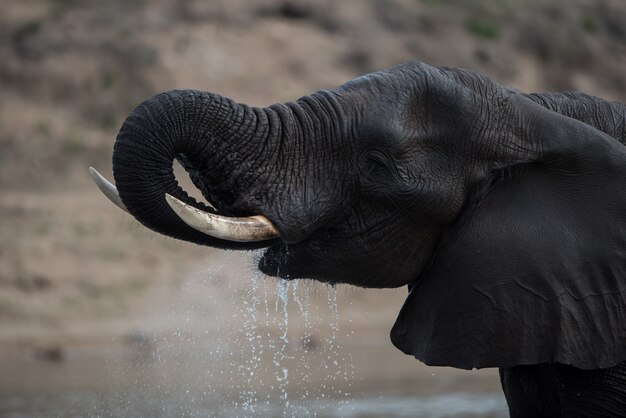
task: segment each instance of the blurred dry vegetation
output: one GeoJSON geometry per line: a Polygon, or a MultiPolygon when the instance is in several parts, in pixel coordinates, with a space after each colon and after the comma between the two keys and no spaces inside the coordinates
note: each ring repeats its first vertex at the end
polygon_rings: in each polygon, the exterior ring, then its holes
{"type": "MultiPolygon", "coordinates": [[[[98,333],[89,322],[127,319],[155,304],[155,293],[172,291],[189,273],[207,268],[221,253],[164,238],[146,230],[106,201],[91,182],[86,167],[94,165],[110,178],[110,157],[117,129],[135,104],[157,92],[181,87],[214,91],[248,104],[263,105],[294,99],[317,89],[333,87],[358,75],[416,59],[435,65],[470,68],[483,72],[499,82],[525,90],[581,90],[619,101],[626,101],[626,2],[619,0],[318,0],[312,1],[232,0],[112,0],[108,1],[48,0],[3,0],[0,21],[0,343],[27,343],[47,334],[82,334],[74,326],[98,333]]],[[[375,293],[353,290],[350,298],[393,302],[389,312],[397,310],[406,291],[375,293]]]]}

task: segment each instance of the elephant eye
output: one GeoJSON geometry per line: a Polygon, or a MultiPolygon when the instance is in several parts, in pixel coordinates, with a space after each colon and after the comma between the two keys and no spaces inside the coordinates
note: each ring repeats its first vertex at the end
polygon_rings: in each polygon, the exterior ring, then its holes
{"type": "Polygon", "coordinates": [[[387,156],[381,151],[376,150],[368,153],[368,154],[365,160],[365,170],[364,170],[366,177],[370,179],[374,179],[386,176],[390,174],[390,169],[389,160],[387,156]]]}

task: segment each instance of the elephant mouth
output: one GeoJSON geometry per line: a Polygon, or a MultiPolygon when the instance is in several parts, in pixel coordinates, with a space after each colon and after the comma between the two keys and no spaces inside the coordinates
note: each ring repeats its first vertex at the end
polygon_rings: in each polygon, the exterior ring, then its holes
{"type": "Polygon", "coordinates": [[[266,275],[288,280],[294,278],[289,268],[299,263],[293,261],[302,250],[310,246],[310,237],[298,242],[285,241],[281,235],[277,226],[264,215],[256,215],[245,217],[228,217],[202,211],[171,196],[166,194],[166,200],[174,212],[186,223],[193,228],[215,238],[244,242],[254,242],[267,245],[260,247],[266,249],[258,263],[259,270],[266,275]]]}
{"type": "Polygon", "coordinates": [[[264,274],[269,276],[287,280],[305,278],[301,271],[304,266],[306,259],[298,256],[304,250],[309,246],[309,240],[296,244],[288,244],[281,240],[278,240],[267,247],[258,261],[257,268],[264,274]],[[295,265],[299,267],[297,272],[294,269],[295,265]]]}
{"type": "MultiPolygon", "coordinates": [[[[306,237],[296,242],[292,240],[286,240],[282,237],[278,227],[269,219],[262,215],[256,215],[241,217],[231,217],[203,211],[180,200],[166,193],[165,198],[167,203],[178,217],[192,228],[212,237],[228,241],[257,243],[256,248],[266,248],[257,266],[264,274],[285,279],[294,278],[287,267],[299,264],[294,261],[303,250],[308,250],[311,245],[311,237],[306,237]]],[[[116,187],[103,177],[94,169],[90,167],[90,172],[95,182],[103,193],[117,206],[126,212],[129,212],[120,198],[116,187]]]]}
{"type": "Polygon", "coordinates": [[[287,275],[281,267],[284,263],[285,256],[287,253],[287,249],[285,243],[281,241],[279,241],[267,247],[259,259],[257,265],[258,269],[265,275],[287,279],[287,275]]]}

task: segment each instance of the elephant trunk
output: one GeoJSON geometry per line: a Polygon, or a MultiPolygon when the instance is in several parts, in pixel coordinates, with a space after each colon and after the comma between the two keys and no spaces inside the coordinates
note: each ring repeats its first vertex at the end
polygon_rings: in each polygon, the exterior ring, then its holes
{"type": "Polygon", "coordinates": [[[262,110],[241,105],[215,94],[186,90],[168,92],[157,95],[139,105],[125,121],[116,139],[113,155],[113,171],[121,200],[131,214],[145,226],[158,232],[176,238],[200,244],[223,248],[249,249],[267,246],[267,243],[244,242],[233,242],[209,236],[192,228],[175,215],[164,197],[168,194],[191,206],[207,212],[215,212],[212,208],[192,198],[179,185],[174,175],[173,160],[178,160],[189,173],[193,182],[207,199],[229,211],[229,204],[237,199],[236,190],[222,190],[237,177],[237,167],[250,167],[259,157],[257,150],[264,149],[263,143],[264,135],[256,129],[258,118],[264,115],[262,110]]]}

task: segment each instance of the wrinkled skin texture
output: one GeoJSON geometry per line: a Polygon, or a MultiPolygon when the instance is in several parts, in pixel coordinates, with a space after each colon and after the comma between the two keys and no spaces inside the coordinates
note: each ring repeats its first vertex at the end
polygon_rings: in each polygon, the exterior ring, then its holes
{"type": "MultiPolygon", "coordinates": [[[[566,397],[551,377],[555,369],[572,376],[595,370],[609,370],[621,379],[595,380],[624,398],[622,363],[626,357],[626,106],[580,93],[541,93],[528,95],[499,85],[476,73],[413,62],[353,80],[333,90],[318,92],[290,103],[255,109],[210,93],[182,90],[160,94],[139,105],[122,126],[115,145],[112,167],[120,196],[130,213],[146,226],[158,232],[194,243],[229,249],[266,248],[258,267],[266,274],[287,278],[310,278],[330,283],[346,283],[367,287],[394,287],[409,285],[411,292],[390,335],[395,346],[428,364],[466,368],[501,367],[504,387],[514,416],[524,416],[523,405],[545,394],[546,410],[559,411],[566,397]],[[232,242],[203,235],[184,224],[164,202],[165,192],[205,211],[214,211],[189,197],[176,183],[171,166],[177,158],[205,197],[225,216],[265,215],[277,226],[281,238],[253,243],[232,242]],[[523,364],[530,372],[517,373],[523,364]]],[[[598,402],[597,391],[586,395],[598,402]]]]}
{"type": "Polygon", "coordinates": [[[164,231],[164,223],[176,223],[158,192],[171,189],[173,178],[159,179],[152,170],[142,168],[148,159],[152,167],[178,157],[205,196],[224,215],[264,214],[277,225],[283,238],[271,246],[259,266],[264,273],[290,278],[306,277],[333,283],[346,283],[369,287],[398,287],[415,281],[431,256],[440,234],[458,215],[470,186],[488,175],[493,165],[524,159],[525,149],[496,151],[501,142],[517,139],[501,137],[510,108],[508,94],[499,86],[475,74],[453,70],[442,70],[415,63],[359,78],[331,91],[322,91],[294,102],[262,109],[244,108],[217,96],[193,92],[169,92],[141,104],[121,129],[114,155],[114,173],[122,199],[139,220],[155,230],[187,240],[225,248],[251,247],[203,239],[180,224],[164,231]],[[161,137],[180,137],[176,146],[155,139],[146,147],[138,147],[138,137],[145,137],[148,131],[161,132],[161,137]],[[135,211],[139,188],[146,189],[152,199],[140,202],[144,211],[135,211]],[[152,176],[153,184],[137,186],[138,176],[152,176]],[[169,152],[155,157],[146,157],[152,147],[169,152]],[[151,222],[156,211],[165,219],[151,222]],[[476,119],[477,108],[484,116],[476,119]],[[167,184],[163,190],[153,185],[167,184]]]}

